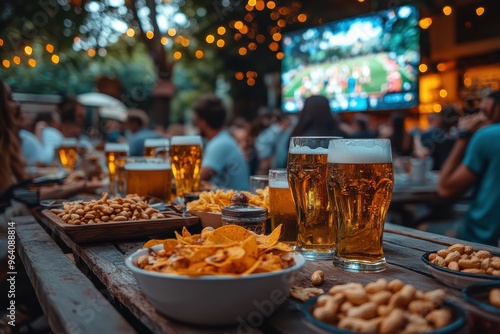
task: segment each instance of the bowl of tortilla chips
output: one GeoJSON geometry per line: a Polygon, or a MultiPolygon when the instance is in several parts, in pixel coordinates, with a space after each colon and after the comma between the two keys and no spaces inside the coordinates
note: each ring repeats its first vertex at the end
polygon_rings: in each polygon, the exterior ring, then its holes
{"type": "Polygon", "coordinates": [[[257,235],[237,225],[226,225],[215,229],[207,226],[200,234],[190,234],[184,227],[182,234],[176,232],[176,238],[161,240],[151,240],[141,249],[127,257],[126,265],[133,273],[146,297],[151,301],[159,312],[172,319],[188,323],[207,326],[214,325],[246,324],[255,322],[255,318],[263,319],[269,316],[285,301],[294,282],[297,271],[304,265],[305,261],[302,255],[293,251],[289,246],[278,241],[281,231],[280,225],[270,235],[257,235]]]}

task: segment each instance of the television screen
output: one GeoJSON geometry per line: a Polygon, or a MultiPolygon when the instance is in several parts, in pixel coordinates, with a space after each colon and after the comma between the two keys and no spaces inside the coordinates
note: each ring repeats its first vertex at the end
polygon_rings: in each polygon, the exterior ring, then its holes
{"type": "Polygon", "coordinates": [[[420,62],[420,34],[418,10],[412,6],[402,6],[330,23],[319,26],[284,34],[282,44],[284,55],[282,62],[282,107],[285,112],[296,112],[301,110],[305,98],[312,95],[323,95],[329,99],[332,110],[336,112],[353,112],[404,109],[418,105],[418,66],[420,62]]]}

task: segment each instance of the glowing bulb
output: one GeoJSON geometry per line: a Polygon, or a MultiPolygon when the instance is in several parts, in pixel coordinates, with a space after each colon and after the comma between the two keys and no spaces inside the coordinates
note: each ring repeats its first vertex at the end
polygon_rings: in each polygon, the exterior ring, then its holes
{"type": "Polygon", "coordinates": [[[174,59],[178,60],[182,58],[182,53],[179,51],[177,51],[173,53],[173,55],[174,59]]]}
{"type": "Polygon", "coordinates": [[[33,51],[32,47],[28,46],[25,46],[24,51],[26,55],[31,55],[33,51]]]}
{"type": "Polygon", "coordinates": [[[29,59],[28,61],[28,65],[34,68],[35,66],[36,68],[36,60],[34,59],[29,59]]]}
{"type": "Polygon", "coordinates": [[[479,16],[483,15],[485,11],[484,7],[479,7],[476,9],[476,13],[478,17],[479,16]]]}
{"type": "Polygon", "coordinates": [[[60,60],[60,57],[57,55],[53,55],[51,56],[51,60],[54,64],[58,64],[60,60]]]}
{"type": "Polygon", "coordinates": [[[224,35],[226,31],[226,28],[222,26],[221,26],[217,29],[217,33],[220,35],[224,35]]]}
{"type": "Polygon", "coordinates": [[[425,64],[420,64],[419,66],[419,70],[421,73],[425,73],[428,69],[428,66],[425,64]]]}
{"type": "Polygon", "coordinates": [[[128,28],[126,32],[126,35],[129,37],[134,37],[135,33],[135,30],[132,28],[128,28]]]}
{"type": "Polygon", "coordinates": [[[146,32],[146,36],[148,39],[152,39],[154,36],[154,32],[152,31],[148,31],[146,32]]]}
{"type": "Polygon", "coordinates": [[[199,59],[203,58],[204,54],[205,53],[201,50],[197,50],[195,53],[196,58],[199,59]]]}
{"type": "Polygon", "coordinates": [[[215,41],[215,37],[212,35],[207,35],[206,38],[206,42],[210,44],[214,42],[215,41]]]}
{"type": "Polygon", "coordinates": [[[50,53],[52,53],[54,50],[54,46],[51,44],[47,44],[46,47],[46,51],[50,53]]]}
{"type": "Polygon", "coordinates": [[[449,16],[452,12],[452,8],[450,6],[447,6],[443,7],[443,13],[447,16],[449,16]]]}
{"type": "Polygon", "coordinates": [[[8,60],[4,60],[3,59],[2,64],[5,68],[9,68],[10,66],[10,61],[8,60]]]}

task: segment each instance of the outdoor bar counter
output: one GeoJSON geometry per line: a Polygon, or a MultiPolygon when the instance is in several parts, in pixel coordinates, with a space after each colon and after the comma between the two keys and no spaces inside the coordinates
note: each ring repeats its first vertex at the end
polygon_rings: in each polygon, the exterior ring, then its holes
{"type": "MultiPolygon", "coordinates": [[[[209,328],[190,325],[171,320],[156,312],[155,308],[145,297],[132,273],[125,265],[125,258],[142,246],[147,239],[78,244],[55,227],[39,210],[35,210],[33,216],[15,217],[17,249],[42,307],[48,318],[51,329],[55,333],[208,333],[324,333],[324,331],[307,321],[300,310],[302,303],[290,297],[271,316],[237,324],[233,326],[209,328]]],[[[424,291],[440,288],[445,289],[449,298],[464,306],[464,301],[460,297],[460,290],[449,287],[434,278],[425,267],[421,257],[426,252],[445,248],[456,243],[462,243],[493,252],[500,252],[499,248],[466,242],[453,238],[386,223],[384,237],[384,249],[388,265],[386,271],[379,273],[356,273],[346,272],[334,266],[330,260],[308,261],[300,271],[294,286],[312,287],[310,280],[312,272],[321,269],[325,274],[325,281],[320,287],[326,291],[334,285],[351,282],[368,283],[381,278],[402,280],[424,291]]]]}

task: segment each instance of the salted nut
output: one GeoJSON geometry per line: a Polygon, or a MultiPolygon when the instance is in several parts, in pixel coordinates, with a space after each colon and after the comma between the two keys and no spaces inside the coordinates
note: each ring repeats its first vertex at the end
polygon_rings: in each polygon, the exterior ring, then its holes
{"type": "Polygon", "coordinates": [[[320,270],[318,270],[314,272],[313,273],[311,276],[311,280],[312,284],[316,286],[321,285],[324,281],[324,272],[320,270]]]}

